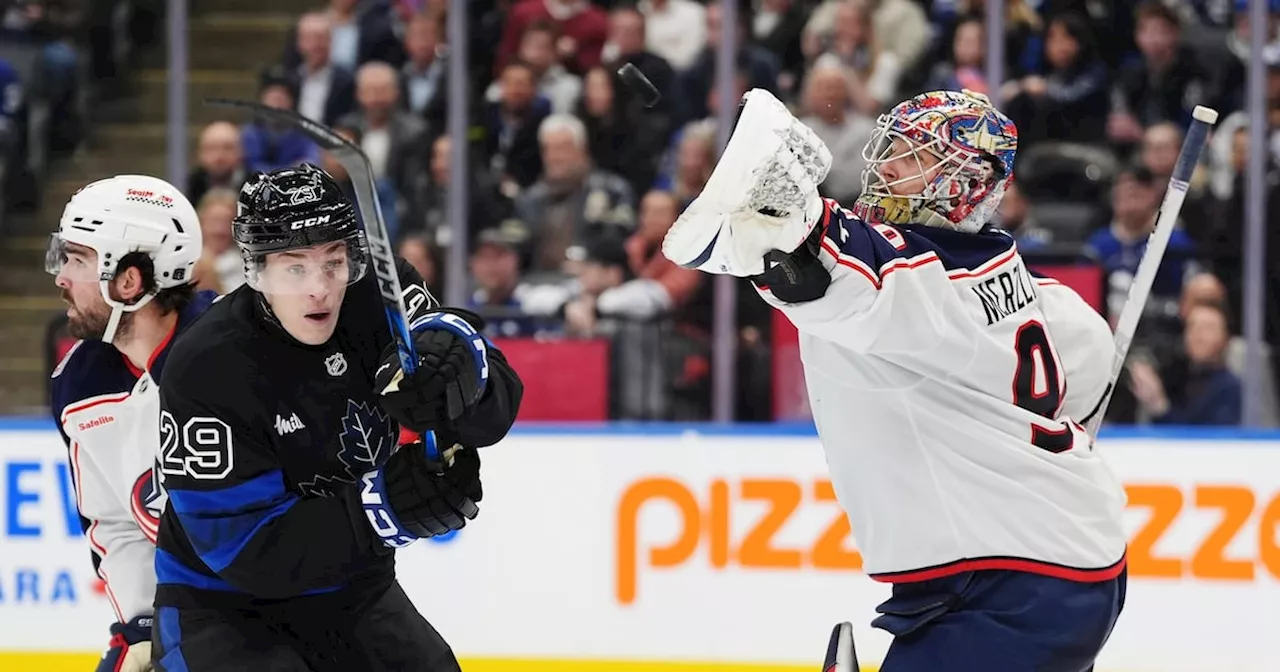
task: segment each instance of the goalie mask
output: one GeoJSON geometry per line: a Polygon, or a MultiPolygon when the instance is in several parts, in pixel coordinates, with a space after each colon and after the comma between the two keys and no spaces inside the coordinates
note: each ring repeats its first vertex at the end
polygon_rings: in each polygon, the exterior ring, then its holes
{"type": "Polygon", "coordinates": [[[880,117],[863,154],[867,163],[862,175],[862,194],[854,208],[854,213],[870,223],[919,224],[976,233],[992,218],[1012,174],[1017,145],[1017,127],[982,94],[967,91],[931,91],[902,102],[880,117]]]}
{"type": "Polygon", "coordinates": [[[245,184],[240,193],[238,213],[233,222],[234,238],[242,254],[247,282],[253,289],[266,294],[300,295],[310,292],[317,282],[345,286],[355,283],[365,275],[369,257],[365,237],[360,229],[354,205],[331,176],[310,163],[266,173],[258,173],[245,184]],[[296,263],[274,265],[269,271],[268,256],[281,253],[297,253],[296,263]],[[343,254],[303,255],[304,251],[316,249],[331,250],[342,242],[343,254]]]}

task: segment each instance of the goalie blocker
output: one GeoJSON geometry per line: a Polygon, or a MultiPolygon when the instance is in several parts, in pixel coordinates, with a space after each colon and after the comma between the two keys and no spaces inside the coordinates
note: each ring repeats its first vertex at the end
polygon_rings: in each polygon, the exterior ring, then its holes
{"type": "Polygon", "coordinates": [[[460,528],[477,515],[481,493],[478,448],[499,442],[514,421],[522,391],[520,380],[497,349],[476,347],[466,313],[443,314],[411,265],[395,260],[405,305],[414,306],[412,338],[419,362],[414,372],[405,373],[391,333],[352,203],[325,172],[306,165],[252,178],[243,190],[234,232],[245,261],[248,283],[215,303],[172,348],[160,391],[160,470],[168,496],[157,547],[153,659],[158,671],[419,669],[451,672],[459,668],[449,647],[400,590],[394,575],[394,550],[415,540],[460,528]],[[423,440],[398,447],[402,426],[424,433],[423,440]],[[450,460],[429,460],[428,444],[448,446],[450,460]],[[402,381],[391,390],[386,379],[402,381]]]}

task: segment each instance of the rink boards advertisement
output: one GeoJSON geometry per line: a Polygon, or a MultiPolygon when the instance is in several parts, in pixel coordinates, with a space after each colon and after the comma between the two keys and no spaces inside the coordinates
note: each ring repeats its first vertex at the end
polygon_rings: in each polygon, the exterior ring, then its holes
{"type": "MultiPolygon", "coordinates": [[[[861,558],[832,492],[818,440],[806,428],[699,427],[522,428],[502,443],[483,452],[484,495],[479,518],[447,541],[420,541],[398,554],[398,577],[419,608],[448,639],[468,671],[809,671],[818,670],[832,623],[852,620],[865,671],[883,656],[890,639],[867,625],[889,590],[861,573],[861,558]]],[[[1280,622],[1280,434],[1175,433],[1106,434],[1100,444],[1129,491],[1130,589],[1124,613],[1098,667],[1101,672],[1258,671],[1280,669],[1276,632],[1280,622]]],[[[105,644],[113,609],[92,573],[88,547],[80,532],[64,447],[56,433],[39,422],[0,427],[0,670],[88,670],[105,644]]]]}

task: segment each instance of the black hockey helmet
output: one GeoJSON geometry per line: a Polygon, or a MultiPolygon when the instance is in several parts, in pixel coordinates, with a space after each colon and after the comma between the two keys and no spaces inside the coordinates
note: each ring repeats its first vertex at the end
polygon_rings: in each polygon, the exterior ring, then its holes
{"type": "Polygon", "coordinates": [[[246,276],[251,286],[263,292],[259,281],[268,254],[295,251],[336,242],[345,242],[348,252],[348,285],[362,278],[368,265],[367,243],[360,228],[355,206],[333,178],[315,165],[305,163],[298,166],[278,169],[269,173],[258,173],[251,177],[241,189],[237,214],[233,221],[233,235],[244,259],[246,276]]]}

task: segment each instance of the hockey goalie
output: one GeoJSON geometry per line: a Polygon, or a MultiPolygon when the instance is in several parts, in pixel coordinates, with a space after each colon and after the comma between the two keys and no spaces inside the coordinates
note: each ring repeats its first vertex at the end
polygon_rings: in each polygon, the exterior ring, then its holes
{"type": "MultiPolygon", "coordinates": [[[[1103,398],[1114,348],[1107,324],[1073,290],[1028,271],[1011,237],[988,223],[1012,177],[1018,130],[984,95],[940,90],[913,97],[881,117],[866,149],[862,196],[848,208],[818,195],[832,158],[820,140],[765,91],[747,93],[733,135],[704,191],[689,207],[664,240],[664,255],[686,267],[751,279],[761,296],[797,326],[809,398],[833,484],[872,578],[894,585],[872,624],[895,635],[881,671],[1071,671],[1090,670],[1124,606],[1126,537],[1121,525],[1124,492],[1082,426],[1103,398]]],[[[832,670],[857,669],[847,628],[836,627],[828,660],[832,670]]]]}

